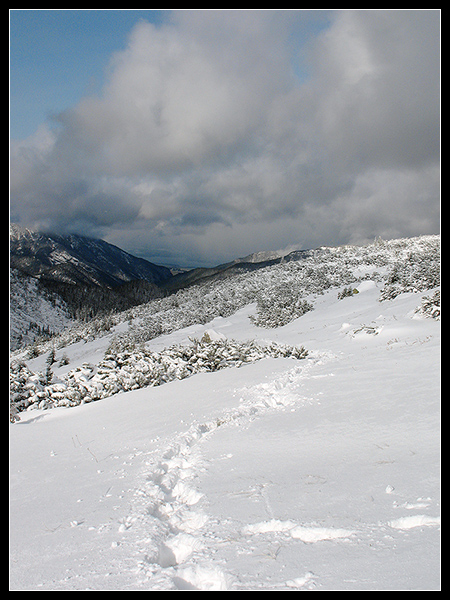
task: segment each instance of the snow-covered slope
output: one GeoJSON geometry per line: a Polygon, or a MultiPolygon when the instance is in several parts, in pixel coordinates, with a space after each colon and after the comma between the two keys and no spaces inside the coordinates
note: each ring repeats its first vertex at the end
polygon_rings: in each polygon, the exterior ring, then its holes
{"type": "MultiPolygon", "coordinates": [[[[85,342],[94,338],[105,337],[103,350],[109,346],[111,351],[116,352],[133,348],[154,338],[197,323],[205,324],[217,316],[227,317],[251,303],[256,303],[257,307],[253,320],[257,324],[264,327],[278,327],[314,308],[315,298],[331,287],[356,285],[360,281],[370,278],[380,284],[380,299],[391,299],[406,291],[426,291],[440,285],[440,236],[424,236],[416,238],[385,241],[379,240],[365,247],[349,246],[334,248],[321,248],[298,255],[296,260],[274,265],[253,272],[235,273],[232,277],[212,279],[179,291],[165,298],[152,301],[119,314],[111,315],[106,324],[102,318],[72,328],[38,349],[39,353],[48,352],[54,347],[61,348],[80,341],[85,342]]],[[[82,353],[87,354],[85,346],[82,353]]]]}
{"type": "MultiPolygon", "coordinates": [[[[347,283],[303,296],[315,308],[280,327],[259,327],[262,306],[253,301],[228,314],[166,332],[146,341],[146,352],[164,353],[167,347],[191,345],[190,339],[224,340],[267,342],[307,348],[307,358],[267,358],[214,372],[202,372],[157,386],[135,389],[71,408],[35,409],[19,413],[20,420],[10,426],[10,584],[12,590],[260,591],[329,590],[435,590],[440,588],[440,489],[439,398],[440,323],[432,301],[437,289],[396,292],[401,275],[386,283],[392,264],[381,278],[381,266],[372,265],[372,279],[366,264],[363,278],[351,285],[347,283]]],[[[53,375],[61,381],[84,363],[99,365],[112,342],[120,346],[145,314],[141,309],[107,333],[57,349],[53,375]],[[70,364],[58,366],[64,352],[70,364]]],[[[44,371],[48,356],[44,354],[26,362],[32,372],[44,371]]],[[[279,269],[266,274],[274,283],[279,269]]]]}
{"type": "Polygon", "coordinates": [[[57,333],[76,323],[69,316],[67,309],[63,301],[55,295],[40,287],[38,281],[21,273],[15,269],[11,269],[9,282],[10,300],[10,347],[14,350],[20,347],[33,342],[37,337],[41,337],[44,332],[57,333]]]}
{"type": "MultiPolygon", "coordinates": [[[[437,589],[439,585],[439,323],[433,319],[411,318],[419,299],[412,293],[379,306],[376,287],[367,282],[358,295],[336,303],[334,291],[323,295],[320,308],[270,334],[276,340],[305,343],[312,351],[306,360],[268,359],[236,369],[198,375],[159,387],[145,388],[74,408],[25,412],[20,422],[11,426],[11,589],[54,590],[146,590],[437,589]]],[[[209,328],[236,338],[262,335],[248,320],[246,309],[229,319],[214,319],[209,328]]],[[[187,333],[180,331],[171,338],[183,340],[187,333]]],[[[188,332],[200,334],[205,328],[198,327],[188,332]]]]}

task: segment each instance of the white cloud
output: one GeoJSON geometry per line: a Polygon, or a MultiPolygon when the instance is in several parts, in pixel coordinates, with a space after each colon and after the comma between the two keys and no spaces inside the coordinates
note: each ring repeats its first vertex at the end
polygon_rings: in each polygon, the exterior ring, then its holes
{"type": "Polygon", "coordinates": [[[301,21],[312,17],[302,11],[176,11],[172,22],[158,27],[142,21],[131,33],[127,48],[112,57],[107,83],[100,97],[89,97],[60,115],[52,134],[44,127],[34,138],[11,149],[11,218],[30,224],[107,236],[128,249],[152,256],[173,254],[173,262],[181,262],[185,256],[212,262],[253,251],[301,243],[310,246],[364,239],[376,235],[412,235],[437,230],[439,205],[439,11],[345,11],[336,13],[329,27],[308,43],[309,80],[296,80],[292,36],[302,30],[301,21]]]}
{"type": "Polygon", "coordinates": [[[273,57],[273,48],[266,36],[267,28],[257,29],[252,35],[243,29],[238,17],[228,18],[226,22],[208,14],[200,13],[194,26],[188,13],[182,13],[179,25],[158,28],[144,21],[134,28],[127,50],[114,55],[111,65],[111,76],[101,99],[88,98],[62,118],[77,143],[88,150],[99,149],[98,167],[108,172],[130,175],[169,173],[217,162],[246,146],[254,133],[264,121],[272,99],[283,85],[286,63],[273,57]]]}

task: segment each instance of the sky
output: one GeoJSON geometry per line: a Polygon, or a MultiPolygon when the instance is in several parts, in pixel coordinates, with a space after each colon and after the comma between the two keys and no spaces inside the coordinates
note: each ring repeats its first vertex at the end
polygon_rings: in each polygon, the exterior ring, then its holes
{"type": "Polygon", "coordinates": [[[376,237],[387,239],[440,232],[440,10],[194,10],[90,10],[10,9],[10,221],[41,231],[82,234],[103,239],[155,263],[187,267],[215,265],[259,251],[371,242],[376,237]]]}

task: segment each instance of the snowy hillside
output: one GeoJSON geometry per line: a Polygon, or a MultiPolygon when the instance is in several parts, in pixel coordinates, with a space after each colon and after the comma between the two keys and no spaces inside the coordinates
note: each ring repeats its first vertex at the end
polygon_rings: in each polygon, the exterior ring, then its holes
{"type": "Polygon", "coordinates": [[[29,359],[25,351],[14,354],[11,383],[14,421],[10,426],[10,582],[12,590],[227,590],[231,591],[358,590],[435,590],[440,588],[440,526],[439,361],[440,357],[439,238],[431,236],[355,247],[320,249],[314,256],[191,288],[118,315],[107,327],[80,325],[39,348],[40,355],[29,359]]]}
{"type": "Polygon", "coordinates": [[[113,287],[132,280],[146,280],[152,282],[159,282],[171,276],[170,270],[129,254],[117,247],[102,240],[76,235],[47,234],[33,231],[11,223],[10,228],[10,265],[29,275],[49,280],[77,284],[92,284],[113,287]]]}
{"type": "Polygon", "coordinates": [[[27,276],[14,269],[10,269],[10,347],[14,350],[26,344],[30,344],[47,333],[47,335],[61,331],[75,323],[69,316],[68,311],[62,299],[42,288],[36,279],[27,276]]]}

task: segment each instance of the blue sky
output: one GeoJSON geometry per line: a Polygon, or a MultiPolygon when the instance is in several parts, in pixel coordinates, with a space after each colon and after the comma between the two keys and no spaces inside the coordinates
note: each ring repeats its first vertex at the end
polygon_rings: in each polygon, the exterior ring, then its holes
{"type": "Polygon", "coordinates": [[[10,10],[10,220],[40,230],[79,233],[101,238],[160,264],[213,265],[260,250],[367,242],[378,236],[390,238],[439,232],[440,222],[440,10],[224,10],[10,10]]]}
{"type": "MultiPolygon", "coordinates": [[[[100,10],[27,9],[19,10],[10,9],[10,129],[12,138],[21,139],[32,135],[41,124],[54,115],[75,105],[83,96],[100,92],[113,53],[125,49],[131,30],[141,19],[159,26],[170,21],[170,10],[110,9],[100,10]]],[[[299,22],[296,34],[291,38],[292,54],[298,57],[305,42],[328,26],[328,11],[318,11],[299,22]]],[[[304,77],[300,64],[297,60],[297,76],[304,77]]]]}
{"type": "Polygon", "coordinates": [[[151,10],[12,10],[10,12],[10,129],[12,138],[21,139],[33,134],[39,126],[52,115],[75,105],[83,96],[100,90],[112,53],[126,47],[128,36],[134,25],[141,19],[157,24],[162,22],[167,14],[163,11],[151,10]]]}

